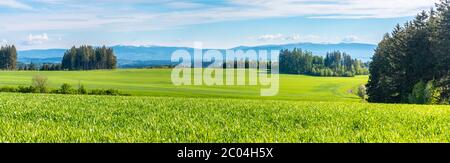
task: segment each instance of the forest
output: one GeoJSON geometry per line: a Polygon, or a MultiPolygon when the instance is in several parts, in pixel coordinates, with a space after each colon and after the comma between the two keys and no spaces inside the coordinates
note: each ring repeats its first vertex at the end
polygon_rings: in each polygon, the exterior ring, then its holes
{"type": "Polygon", "coordinates": [[[95,48],[91,46],[82,46],[78,48],[74,47],[66,51],[62,60],[61,63],[42,63],[38,64],[34,63],[25,64],[17,61],[17,51],[15,45],[9,45],[0,47],[0,70],[38,70],[47,71],[70,70],[83,70],[106,69],[113,69],[117,68],[117,59],[112,48],[100,47],[95,48]]]}
{"type": "Polygon", "coordinates": [[[368,75],[368,70],[365,65],[362,61],[356,59],[352,59],[351,55],[337,51],[327,53],[325,57],[312,55],[312,52],[306,51],[301,50],[303,49],[295,49],[291,51],[287,50],[281,50],[280,55],[280,73],[293,74],[303,74],[317,76],[329,76],[348,77],[352,77],[356,75],[368,75]]]}
{"type": "Polygon", "coordinates": [[[91,46],[82,46],[78,48],[73,47],[65,52],[64,56],[62,60],[62,69],[73,70],[84,70],[105,69],[115,69],[117,66],[117,59],[112,48],[100,47],[95,48],[91,46]]]}
{"type": "Polygon", "coordinates": [[[367,91],[370,102],[393,103],[435,104],[450,104],[450,99],[450,27],[450,1],[445,0],[436,5],[436,9],[432,9],[428,11],[424,11],[417,15],[414,20],[408,22],[403,25],[397,25],[393,31],[385,35],[383,39],[379,44],[376,50],[370,65],[370,78],[367,87],[367,91]]]}
{"type": "Polygon", "coordinates": [[[7,46],[2,46],[0,49],[0,69],[5,70],[12,70],[16,69],[17,55],[17,51],[14,45],[9,46],[9,45],[7,46]]]}

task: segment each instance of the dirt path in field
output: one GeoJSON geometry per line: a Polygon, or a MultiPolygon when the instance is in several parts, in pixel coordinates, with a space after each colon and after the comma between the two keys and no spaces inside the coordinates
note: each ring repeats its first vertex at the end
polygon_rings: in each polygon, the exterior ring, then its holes
{"type": "Polygon", "coordinates": [[[353,89],[351,89],[347,91],[347,93],[351,94],[355,94],[353,92],[353,89]]]}

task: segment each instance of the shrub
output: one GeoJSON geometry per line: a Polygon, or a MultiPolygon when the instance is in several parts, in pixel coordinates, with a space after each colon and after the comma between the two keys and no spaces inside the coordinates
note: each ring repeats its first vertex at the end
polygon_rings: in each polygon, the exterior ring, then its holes
{"type": "Polygon", "coordinates": [[[41,75],[37,75],[32,78],[32,86],[35,87],[38,92],[42,93],[46,93],[48,91],[47,88],[48,83],[47,85],[48,78],[45,76],[41,75]]]}
{"type": "Polygon", "coordinates": [[[94,89],[90,91],[89,94],[90,95],[100,95],[102,91],[103,90],[98,89],[94,89]]]}
{"type": "Polygon", "coordinates": [[[94,89],[90,91],[87,90],[84,86],[85,85],[79,85],[78,89],[73,89],[71,85],[66,83],[63,83],[59,89],[53,89],[49,91],[50,90],[45,89],[45,92],[42,92],[42,89],[38,89],[40,88],[36,86],[28,86],[8,87],[9,86],[0,87],[0,92],[8,92],[29,93],[43,93],[62,94],[80,94],[99,95],[120,96],[131,96],[130,94],[126,94],[122,93],[118,90],[114,89],[94,89]]]}
{"type": "Polygon", "coordinates": [[[0,92],[18,92],[18,89],[14,87],[5,86],[0,88],[0,92]]]}
{"type": "Polygon", "coordinates": [[[122,93],[118,90],[114,89],[94,89],[92,90],[87,94],[92,95],[102,95],[119,96],[130,96],[130,94],[126,94],[122,93]]]}
{"type": "Polygon", "coordinates": [[[358,96],[363,99],[366,99],[367,94],[367,90],[365,86],[366,85],[361,85],[358,87],[357,94],[358,96]]]}
{"type": "Polygon", "coordinates": [[[88,94],[95,95],[115,95],[113,96],[117,95],[120,95],[119,91],[114,89],[106,89],[108,90],[100,89],[93,89],[95,90],[90,90],[92,91],[88,94]]]}
{"type": "Polygon", "coordinates": [[[340,76],[347,77],[354,77],[355,76],[352,72],[348,71],[347,71],[342,75],[340,76]]]}
{"type": "Polygon", "coordinates": [[[408,97],[408,99],[409,103],[414,104],[425,104],[425,92],[424,94],[425,88],[425,83],[422,81],[420,81],[420,82],[414,85],[412,92],[408,97]]]}
{"type": "Polygon", "coordinates": [[[87,94],[87,90],[85,89],[84,85],[79,85],[78,90],[78,94],[87,94]]]}
{"type": "Polygon", "coordinates": [[[73,94],[73,92],[76,92],[71,88],[73,87],[69,84],[65,83],[64,84],[63,83],[58,91],[58,93],[63,94],[73,94]]]}
{"type": "Polygon", "coordinates": [[[119,95],[119,91],[114,89],[107,89],[106,91],[106,95],[119,95]]]}
{"type": "Polygon", "coordinates": [[[430,81],[426,83],[422,81],[421,81],[415,85],[414,86],[412,92],[408,97],[408,99],[409,103],[416,104],[435,104],[439,103],[440,93],[440,91],[436,88],[434,86],[433,81],[430,81]]]}
{"type": "Polygon", "coordinates": [[[426,101],[424,102],[427,104],[438,104],[440,101],[441,91],[437,88],[434,86],[433,81],[429,81],[426,85],[424,90],[425,96],[426,101]]]}
{"type": "Polygon", "coordinates": [[[37,91],[37,89],[35,87],[31,86],[20,86],[17,88],[17,92],[24,93],[36,93],[37,91]]]}

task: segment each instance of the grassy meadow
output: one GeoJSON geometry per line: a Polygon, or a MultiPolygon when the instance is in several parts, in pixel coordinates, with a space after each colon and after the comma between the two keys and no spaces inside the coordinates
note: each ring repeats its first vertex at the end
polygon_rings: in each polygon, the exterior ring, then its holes
{"type": "Polygon", "coordinates": [[[350,101],[357,102],[361,101],[358,97],[348,92],[367,81],[368,76],[360,76],[353,78],[337,77],[333,78],[327,77],[315,77],[300,75],[280,75],[280,90],[278,96],[274,97],[260,97],[260,90],[263,86],[173,86],[171,79],[171,69],[120,69],[111,71],[106,70],[90,71],[10,71],[0,72],[0,86],[30,85],[33,75],[43,75],[48,77],[49,87],[57,88],[64,83],[68,83],[75,87],[80,83],[84,85],[89,89],[102,88],[106,89],[111,88],[118,89],[124,92],[137,96],[190,97],[214,97],[235,98],[268,99],[304,101],[350,101]]]}
{"type": "Polygon", "coordinates": [[[33,75],[39,74],[47,76],[51,87],[57,87],[64,83],[69,83],[75,86],[82,82],[87,88],[115,88],[132,94],[132,97],[118,96],[102,96],[0,93],[0,142],[170,142],[281,142],[285,143],[298,142],[450,142],[450,107],[446,106],[371,104],[363,102],[353,93],[353,89],[367,81],[367,76],[360,76],[352,78],[316,77],[297,75],[280,75],[280,94],[275,97],[259,97],[259,86],[188,86],[176,87],[170,82],[170,69],[152,69],[148,70],[128,69],[126,70],[102,71],[44,72],[28,72],[10,71],[0,72],[0,86],[29,85],[33,75]]]}
{"type": "Polygon", "coordinates": [[[169,97],[129,97],[62,95],[16,94],[1,94],[0,117],[0,142],[165,142],[310,142],[450,142],[450,108],[443,106],[394,105],[335,102],[275,101],[271,100],[209,99],[169,97]]]}

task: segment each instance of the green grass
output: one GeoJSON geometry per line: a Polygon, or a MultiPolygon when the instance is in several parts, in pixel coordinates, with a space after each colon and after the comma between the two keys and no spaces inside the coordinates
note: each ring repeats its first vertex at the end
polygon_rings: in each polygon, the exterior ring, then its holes
{"type": "Polygon", "coordinates": [[[75,87],[80,83],[85,85],[88,89],[101,88],[106,89],[113,88],[121,90],[123,92],[132,94],[136,96],[152,96],[175,97],[209,97],[259,99],[309,101],[349,101],[358,102],[361,100],[355,95],[348,92],[357,86],[366,82],[368,77],[366,76],[360,76],[353,78],[341,78],[315,77],[300,75],[280,75],[280,88],[279,95],[275,97],[260,97],[260,86],[183,86],[177,87],[172,84],[171,79],[171,69],[153,69],[149,70],[129,69],[125,70],[103,71],[69,71],[49,72],[15,71],[0,72],[0,86],[29,85],[33,76],[39,74],[47,76],[51,87],[55,88],[64,83],[69,83],[75,87]]]}
{"type": "Polygon", "coordinates": [[[367,76],[360,76],[353,78],[332,78],[297,75],[280,75],[280,94],[275,97],[259,97],[259,86],[190,86],[174,87],[170,80],[170,69],[140,70],[132,69],[130,70],[55,72],[0,72],[0,85],[29,85],[33,75],[42,74],[48,76],[51,87],[57,87],[63,83],[70,83],[75,86],[80,82],[90,88],[115,88],[136,95],[131,97],[61,95],[0,93],[0,142],[169,142],[281,142],[285,143],[296,142],[450,142],[450,106],[395,105],[363,103],[351,90],[367,81],[367,76]]]}
{"type": "Polygon", "coordinates": [[[0,94],[0,142],[202,142],[352,142],[450,142],[450,109],[446,106],[392,105],[376,104],[329,102],[307,102],[259,100],[217,99],[182,98],[174,97],[128,97],[57,95],[27,94],[0,94]]]}

